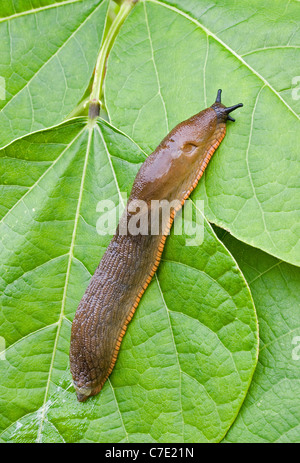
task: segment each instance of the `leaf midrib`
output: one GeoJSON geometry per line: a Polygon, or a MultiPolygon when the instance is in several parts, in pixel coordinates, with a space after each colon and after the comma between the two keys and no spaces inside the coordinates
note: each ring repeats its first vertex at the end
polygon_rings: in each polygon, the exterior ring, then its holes
{"type": "Polygon", "coordinates": [[[50,383],[57,347],[58,341],[59,341],[61,325],[64,318],[64,314],[66,298],[70,275],[72,262],[74,257],[73,253],[75,244],[77,229],[81,206],[84,186],[90,150],[92,136],[93,134],[93,130],[92,126],[89,130],[87,146],[81,181],[79,193],[78,202],[75,214],[73,231],[70,246],[68,263],[64,287],[61,309],[58,322],[56,337],[54,343],[53,351],[51,361],[45,393],[44,398],[43,404],[41,408],[42,410],[39,429],[38,428],[37,438],[36,442],[41,442],[42,431],[45,418],[45,411],[50,383]]]}

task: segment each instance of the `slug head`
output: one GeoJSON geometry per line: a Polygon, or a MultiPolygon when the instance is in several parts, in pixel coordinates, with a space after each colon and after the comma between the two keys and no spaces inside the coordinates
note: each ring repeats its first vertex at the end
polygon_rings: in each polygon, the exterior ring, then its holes
{"type": "Polygon", "coordinates": [[[225,122],[228,120],[235,122],[235,119],[230,116],[229,113],[240,107],[244,106],[243,105],[242,103],[237,104],[230,107],[225,107],[221,102],[221,95],[222,91],[223,90],[219,89],[217,95],[217,97],[215,103],[211,106],[215,111],[217,115],[218,120],[221,122],[225,122]]]}
{"type": "Polygon", "coordinates": [[[182,200],[191,189],[191,185],[198,181],[210,157],[225,136],[227,120],[235,120],[228,114],[239,107],[243,106],[241,103],[227,108],[221,102],[221,90],[218,90],[217,98],[213,105],[177,125],[165,138],[151,155],[147,159],[142,166],[133,185],[132,196],[143,200],[160,199],[166,199],[170,201],[174,199],[182,200]]]}

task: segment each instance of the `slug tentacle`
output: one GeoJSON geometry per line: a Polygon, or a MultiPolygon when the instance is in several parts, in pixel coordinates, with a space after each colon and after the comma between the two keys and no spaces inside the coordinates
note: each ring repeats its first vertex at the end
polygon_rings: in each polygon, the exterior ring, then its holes
{"type": "Polygon", "coordinates": [[[123,336],[144,292],[151,280],[159,264],[166,239],[176,214],[197,184],[213,154],[225,136],[227,119],[233,120],[228,113],[243,105],[241,103],[227,108],[221,102],[221,90],[218,90],[217,98],[213,105],[179,124],[166,136],[155,150],[142,165],[135,179],[126,209],[121,218],[116,232],[99,264],[77,309],[72,326],[70,353],[70,367],[78,400],[83,401],[99,392],[110,374],[115,364],[123,336]],[[146,226],[137,233],[130,228],[131,221],[137,222],[137,216],[142,223],[145,218],[146,226]],[[157,200],[159,204],[157,215],[153,215],[153,204],[157,200]],[[164,215],[161,204],[172,205],[164,215]],[[135,206],[140,203],[147,205],[138,211],[135,206]]]}
{"type": "Polygon", "coordinates": [[[220,88],[217,93],[217,97],[216,98],[215,103],[221,103],[221,95],[222,91],[220,88]]]}

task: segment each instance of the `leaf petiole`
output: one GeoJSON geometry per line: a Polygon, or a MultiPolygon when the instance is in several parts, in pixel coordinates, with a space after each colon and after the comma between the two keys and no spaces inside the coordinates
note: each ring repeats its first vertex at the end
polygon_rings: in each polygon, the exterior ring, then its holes
{"type": "Polygon", "coordinates": [[[99,116],[101,103],[100,99],[102,94],[102,89],[104,78],[105,73],[105,69],[107,57],[112,46],[116,36],[121,26],[130,12],[137,0],[124,0],[117,15],[110,28],[104,41],[99,53],[96,65],[94,79],[91,93],[89,101],[89,118],[93,119],[99,116]]]}

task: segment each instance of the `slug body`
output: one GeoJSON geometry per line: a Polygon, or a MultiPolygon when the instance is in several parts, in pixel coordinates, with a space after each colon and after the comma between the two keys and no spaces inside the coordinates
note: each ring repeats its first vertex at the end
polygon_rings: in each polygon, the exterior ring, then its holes
{"type": "Polygon", "coordinates": [[[77,309],[72,326],[70,354],[70,365],[78,400],[83,401],[99,392],[112,370],[116,361],[122,338],[145,290],[152,278],[159,264],[164,245],[176,212],[183,204],[197,184],[214,152],[220,144],[225,135],[227,119],[233,120],[228,114],[242,104],[227,108],[221,102],[221,90],[219,90],[216,102],[211,106],[178,125],[167,135],[156,149],[145,161],[136,176],[128,202],[115,234],[101,260],[77,309]],[[176,201],[167,218],[160,214],[157,224],[157,233],[151,233],[151,202],[154,200],[176,201]],[[146,233],[132,233],[128,225],[136,213],[135,205],[142,200],[146,206],[144,210],[140,209],[142,215],[149,219],[146,233]],[[120,232],[127,228],[127,233],[120,232]]]}

